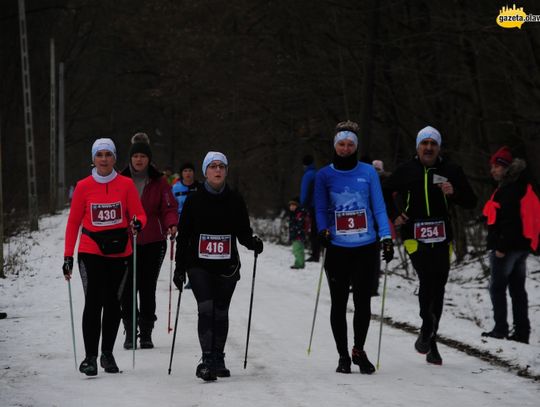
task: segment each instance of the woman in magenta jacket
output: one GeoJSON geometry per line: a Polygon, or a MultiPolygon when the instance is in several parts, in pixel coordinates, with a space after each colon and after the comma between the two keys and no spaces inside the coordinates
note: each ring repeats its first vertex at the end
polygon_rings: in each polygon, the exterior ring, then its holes
{"type": "MultiPolygon", "coordinates": [[[[129,165],[122,171],[122,175],[132,178],[142,202],[143,207],[147,215],[147,223],[143,231],[138,235],[137,244],[137,270],[136,281],[139,300],[139,306],[137,310],[137,321],[140,332],[139,336],[141,348],[153,348],[151,334],[157,318],[155,314],[156,304],[156,289],[157,281],[167,247],[167,236],[175,237],[176,233],[178,220],[177,203],[166,180],[151,162],[152,156],[150,145],[145,142],[136,142],[131,145],[129,154],[130,158],[129,165]]],[[[133,309],[133,272],[131,267],[122,298],[122,317],[125,328],[126,336],[124,344],[124,349],[132,349],[137,344],[133,337],[133,309]]]]}

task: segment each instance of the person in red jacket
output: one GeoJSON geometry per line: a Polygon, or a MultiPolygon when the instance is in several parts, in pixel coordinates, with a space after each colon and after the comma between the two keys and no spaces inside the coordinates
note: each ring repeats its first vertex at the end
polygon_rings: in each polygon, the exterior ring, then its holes
{"type": "Polygon", "coordinates": [[[74,249],[78,238],[78,263],[85,296],[85,303],[82,324],[86,356],[78,370],[88,376],[97,376],[97,358],[99,341],[101,335],[101,366],[107,373],[118,373],[119,369],[113,356],[113,350],[121,318],[120,299],[118,294],[127,273],[128,261],[132,253],[131,237],[129,230],[136,235],[146,225],[146,216],[133,181],[117,173],[114,168],[116,160],[116,150],[113,141],[107,138],[100,138],[95,141],[92,147],[92,158],[94,165],[91,175],[78,182],[74,191],[65,233],[64,263],[62,268],[65,279],[70,281],[72,273],[74,249]],[[82,225],[82,232],[79,239],[79,229],[82,225]]]}
{"type": "MultiPolygon", "coordinates": [[[[139,332],[140,348],[149,349],[154,347],[151,336],[157,318],[155,314],[156,306],[156,285],[167,247],[166,239],[168,234],[173,239],[176,234],[178,221],[177,204],[167,181],[151,162],[152,156],[150,145],[145,141],[132,143],[129,154],[130,158],[129,165],[122,171],[122,175],[132,178],[137,190],[148,218],[146,227],[137,237],[137,262],[136,289],[138,293],[140,307],[136,310],[139,332]]],[[[130,263],[129,274],[122,298],[122,317],[125,328],[126,336],[124,344],[124,349],[132,349],[136,344],[133,335],[133,269],[130,263]]]]}
{"type": "Polygon", "coordinates": [[[525,160],[513,157],[509,147],[503,146],[490,157],[490,173],[497,186],[490,199],[484,206],[483,214],[487,219],[487,249],[489,250],[490,270],[489,292],[493,308],[494,326],[491,331],[483,332],[481,336],[499,339],[505,338],[519,342],[528,343],[531,329],[528,313],[528,295],[526,289],[526,262],[530,247],[530,240],[523,235],[523,224],[521,214],[521,200],[526,193],[529,183],[525,160]],[[507,290],[511,296],[514,332],[509,335],[509,325],[507,319],[507,290]]]}

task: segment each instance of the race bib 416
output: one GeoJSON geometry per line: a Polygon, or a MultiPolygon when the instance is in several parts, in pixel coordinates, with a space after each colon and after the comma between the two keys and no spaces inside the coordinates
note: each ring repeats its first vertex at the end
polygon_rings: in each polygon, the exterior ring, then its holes
{"type": "Polygon", "coordinates": [[[219,235],[201,234],[199,239],[198,254],[199,258],[214,260],[229,259],[231,258],[231,235],[219,235]]]}

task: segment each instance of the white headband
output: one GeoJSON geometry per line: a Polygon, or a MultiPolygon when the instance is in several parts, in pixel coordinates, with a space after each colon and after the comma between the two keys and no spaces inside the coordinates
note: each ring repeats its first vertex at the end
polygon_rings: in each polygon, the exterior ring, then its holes
{"type": "Polygon", "coordinates": [[[334,148],[338,142],[346,139],[352,141],[355,145],[357,148],[358,144],[358,139],[357,135],[353,132],[349,131],[340,131],[335,135],[334,140],[334,148]]]}

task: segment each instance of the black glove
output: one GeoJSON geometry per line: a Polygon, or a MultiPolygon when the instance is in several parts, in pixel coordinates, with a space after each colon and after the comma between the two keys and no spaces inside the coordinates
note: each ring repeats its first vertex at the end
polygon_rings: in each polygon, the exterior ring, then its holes
{"type": "Polygon", "coordinates": [[[173,281],[176,287],[181,291],[186,280],[186,271],[182,270],[177,267],[178,268],[175,268],[174,274],[173,281]]]}
{"type": "Polygon", "coordinates": [[[331,242],[331,238],[330,231],[327,229],[323,229],[325,230],[321,230],[318,235],[319,242],[323,247],[328,248],[331,242]]]}
{"type": "Polygon", "coordinates": [[[390,238],[386,238],[381,241],[382,251],[382,259],[383,259],[388,263],[393,259],[394,253],[394,246],[392,241],[390,238]]]}
{"type": "Polygon", "coordinates": [[[257,236],[253,236],[252,241],[252,245],[254,252],[258,255],[262,253],[263,251],[263,241],[257,236]]]}
{"type": "Polygon", "coordinates": [[[142,229],[142,225],[141,221],[135,218],[132,222],[132,227],[136,233],[139,233],[142,229]]]}
{"type": "Polygon", "coordinates": [[[62,269],[64,276],[68,276],[72,274],[73,269],[74,259],[72,256],[67,256],[65,257],[64,258],[64,262],[62,268],[62,269]]]}

